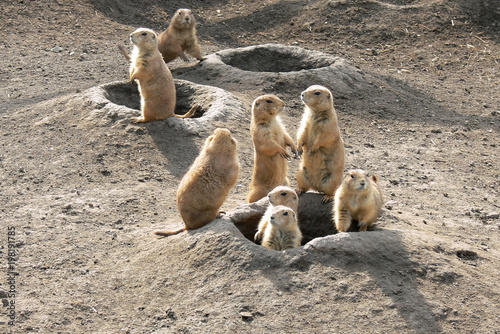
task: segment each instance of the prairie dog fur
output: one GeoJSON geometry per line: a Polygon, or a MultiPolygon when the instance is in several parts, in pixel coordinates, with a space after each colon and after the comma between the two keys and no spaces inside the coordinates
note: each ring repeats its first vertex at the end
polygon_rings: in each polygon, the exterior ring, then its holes
{"type": "Polygon", "coordinates": [[[119,46],[119,50],[130,63],[130,81],[137,80],[141,97],[141,116],[132,118],[136,122],[145,122],[161,120],[171,117],[187,118],[193,116],[198,106],[196,105],[184,115],[180,116],[175,114],[176,98],[176,89],[174,84],[174,80],[170,71],[164,62],[158,49],[158,39],[155,32],[146,28],[139,28],[130,35],[130,39],[134,46],[130,57],[123,46],[119,46]]]}
{"type": "Polygon", "coordinates": [[[378,184],[378,178],[374,175],[371,176],[361,169],[349,170],[346,174],[341,185],[336,192],[335,196],[334,213],[334,221],[338,232],[346,232],[349,228],[353,220],[358,222],[359,231],[364,231],[377,219],[383,204],[383,199],[378,184]]]}
{"type": "Polygon", "coordinates": [[[203,147],[200,153],[180,182],[177,192],[177,206],[185,226],[179,230],[171,231],[154,231],[156,235],[166,236],[179,233],[185,230],[199,228],[207,224],[217,218],[220,209],[227,197],[230,190],[236,183],[240,167],[237,154],[237,143],[228,129],[217,128],[211,136],[207,138],[203,147]]]}
{"type": "Polygon", "coordinates": [[[185,61],[189,60],[184,51],[201,61],[206,58],[202,57],[196,31],[196,21],[190,9],[178,9],[172,18],[171,22],[167,29],[159,35],[159,50],[166,64],[167,63],[179,57],[185,61]]]}
{"type": "Polygon", "coordinates": [[[298,133],[298,148],[299,154],[303,154],[297,177],[297,182],[300,194],[312,189],[325,194],[323,198],[323,204],[333,199],[336,190],[341,183],[345,159],[345,151],[343,139],[341,137],[338,125],[336,112],[333,103],[333,97],[330,91],[325,87],[317,85],[311,86],[301,94],[301,98],[305,106],[304,113],[298,133]]]}
{"type": "Polygon", "coordinates": [[[262,241],[262,245],[267,248],[277,250],[279,251],[297,247],[300,247],[301,243],[302,235],[299,228],[296,217],[296,213],[290,208],[279,205],[274,207],[269,219],[269,223],[264,231],[262,241]]]}
{"type": "Polygon", "coordinates": [[[252,105],[251,134],[254,146],[254,166],[252,178],[249,188],[247,199],[249,203],[255,202],[264,197],[273,189],[277,186],[284,185],[289,185],[289,181],[287,177],[288,169],[288,162],[287,160],[290,156],[287,151],[287,147],[290,146],[293,153],[296,153],[296,146],[282,124],[279,115],[283,110],[284,106],[284,102],[275,95],[264,95],[255,99],[252,105]]]}
{"type": "Polygon", "coordinates": [[[267,208],[265,213],[259,222],[257,231],[254,237],[254,241],[257,243],[262,243],[262,237],[271,217],[274,207],[280,205],[291,208],[297,215],[298,211],[298,203],[299,201],[297,193],[291,188],[286,186],[279,186],[275,188],[268,194],[269,202],[268,208],[267,208]]]}

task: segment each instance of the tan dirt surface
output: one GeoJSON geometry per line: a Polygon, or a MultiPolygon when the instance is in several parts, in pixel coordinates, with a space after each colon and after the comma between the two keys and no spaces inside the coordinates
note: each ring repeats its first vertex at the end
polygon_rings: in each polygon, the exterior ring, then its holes
{"type": "MultiPolygon", "coordinates": [[[[422,0],[240,1],[4,0],[0,2],[0,301],[0,333],[500,333],[500,203],[499,199],[500,177],[500,6],[496,0],[422,0]],[[154,237],[153,230],[183,226],[175,202],[176,188],[214,126],[228,127],[238,140],[241,169],[238,181],[222,208],[224,212],[244,205],[253,166],[253,149],[249,131],[251,101],[261,94],[274,93],[287,103],[282,122],[295,139],[303,109],[299,94],[316,81],[332,89],[341,132],[346,146],[346,169],[362,168],[378,175],[385,202],[382,215],[370,231],[344,233],[315,238],[299,248],[282,252],[267,250],[245,238],[229,219],[219,219],[200,229],[165,238],[154,237]],[[235,112],[212,118],[205,128],[200,117],[185,123],[168,120],[139,125],[129,122],[130,115],[92,98],[97,86],[118,81],[121,91],[107,91],[107,98],[117,98],[138,116],[139,95],[127,81],[128,65],[115,44],[130,46],[127,36],[139,26],[164,31],[177,8],[190,8],[198,21],[198,34],[203,56],[241,47],[271,43],[303,48],[337,57],[347,72],[338,72],[339,78],[286,75],[293,61],[273,52],[235,59],[230,64],[244,72],[214,70],[206,63],[175,61],[168,64],[175,77],[207,88],[198,88],[182,83],[186,111],[193,101],[209,109],[223,95],[231,96],[222,104],[235,112]]],[[[299,160],[290,159],[289,176],[294,188],[299,160]]],[[[330,209],[315,202],[318,213],[330,209]]],[[[331,224],[323,218],[318,224],[331,224]]]]}

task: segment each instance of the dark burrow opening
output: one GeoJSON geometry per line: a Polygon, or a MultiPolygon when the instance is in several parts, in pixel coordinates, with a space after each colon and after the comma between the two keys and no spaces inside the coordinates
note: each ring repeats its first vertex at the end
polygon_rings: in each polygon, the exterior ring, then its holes
{"type": "MultiPolygon", "coordinates": [[[[122,105],[131,109],[140,110],[140,103],[141,99],[137,83],[133,82],[124,82],[104,86],[105,96],[111,102],[117,105],[122,105]]],[[[190,86],[185,84],[176,84],[176,103],[175,114],[182,115],[186,113],[196,104],[193,97],[196,95],[196,90],[190,86]]],[[[208,106],[200,105],[193,118],[199,118],[204,114],[208,106]]]]}
{"type": "Polygon", "coordinates": [[[304,70],[308,70],[326,67],[332,65],[336,60],[332,57],[325,57],[317,56],[306,50],[294,47],[287,47],[283,46],[279,47],[269,46],[263,45],[245,49],[239,49],[232,51],[219,54],[221,60],[226,64],[242,70],[256,72],[291,72],[304,70]]]}

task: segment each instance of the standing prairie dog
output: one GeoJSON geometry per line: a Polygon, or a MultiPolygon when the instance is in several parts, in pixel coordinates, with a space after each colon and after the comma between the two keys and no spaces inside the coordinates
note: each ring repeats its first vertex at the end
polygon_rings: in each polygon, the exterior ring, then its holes
{"type": "Polygon", "coordinates": [[[269,219],[269,223],[264,231],[262,242],[262,246],[279,251],[297,247],[300,247],[301,243],[302,235],[299,228],[296,217],[296,213],[291,208],[279,205],[274,207],[269,219]]]}
{"type": "Polygon", "coordinates": [[[130,61],[130,81],[137,79],[141,98],[141,116],[132,118],[136,122],[145,122],[161,120],[171,117],[187,118],[193,116],[198,106],[196,105],[184,115],[180,116],[175,114],[176,98],[176,91],[172,74],[163,60],[158,48],[158,38],[154,31],[146,28],[139,28],[130,35],[130,39],[134,46],[131,57],[121,45],[117,46],[126,59],[130,61]]]}
{"type": "Polygon", "coordinates": [[[156,235],[166,236],[176,234],[188,229],[194,229],[202,227],[218,217],[220,208],[224,202],[230,190],[236,183],[239,171],[239,163],[237,155],[237,143],[228,129],[217,128],[214,132],[205,142],[204,146],[200,153],[188,171],[182,179],[177,190],[177,203],[178,209],[185,225],[183,228],[173,231],[154,231],[156,235]]]}
{"type": "Polygon", "coordinates": [[[282,111],[284,107],[284,102],[275,95],[264,95],[255,99],[252,105],[251,133],[254,146],[254,166],[252,178],[249,188],[247,199],[249,203],[255,202],[264,197],[273,189],[277,186],[282,185],[288,185],[289,181],[287,177],[288,169],[288,163],[287,158],[290,157],[287,151],[287,146],[290,146],[293,153],[296,153],[296,146],[292,139],[283,127],[279,115],[282,111]]]}
{"type": "Polygon", "coordinates": [[[298,196],[296,192],[291,188],[286,186],[278,186],[271,191],[268,195],[269,201],[269,205],[264,214],[259,222],[257,231],[254,237],[254,241],[257,243],[262,243],[262,237],[271,217],[274,207],[280,205],[291,208],[297,215],[298,211],[298,196]]]}
{"type": "Polygon", "coordinates": [[[167,29],[159,35],[159,50],[166,64],[178,57],[188,62],[188,58],[185,54],[184,51],[201,61],[205,59],[201,54],[196,32],[196,20],[189,9],[178,9],[172,18],[171,22],[167,29]]]}
{"type": "Polygon", "coordinates": [[[344,166],[345,156],[345,150],[344,145],[337,122],[337,117],[333,103],[333,97],[330,91],[325,87],[317,85],[311,86],[301,94],[301,98],[305,105],[304,113],[298,133],[298,148],[299,154],[303,154],[297,177],[297,182],[300,193],[305,192],[311,189],[324,193],[323,204],[333,199],[336,190],[341,183],[344,166]]]}
{"type": "Polygon", "coordinates": [[[346,232],[349,228],[353,220],[358,222],[359,231],[364,231],[377,219],[383,204],[383,199],[378,184],[378,178],[374,175],[371,176],[361,169],[349,170],[344,178],[342,183],[336,192],[335,196],[334,213],[334,221],[338,232],[346,232]]]}

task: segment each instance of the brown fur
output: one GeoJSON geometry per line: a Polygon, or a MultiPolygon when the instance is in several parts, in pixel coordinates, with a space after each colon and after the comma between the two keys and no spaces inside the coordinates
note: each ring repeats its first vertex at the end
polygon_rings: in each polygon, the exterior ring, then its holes
{"type": "Polygon", "coordinates": [[[274,207],[262,239],[262,245],[267,248],[277,250],[279,251],[296,247],[300,247],[301,243],[302,235],[299,228],[296,217],[296,213],[290,208],[279,205],[274,207]]]}
{"type": "Polygon", "coordinates": [[[237,142],[231,135],[230,130],[218,128],[205,142],[204,146],[199,155],[181,181],[177,191],[177,203],[178,209],[185,225],[183,228],[175,231],[156,231],[155,234],[165,236],[175,234],[188,229],[194,229],[202,227],[218,217],[220,208],[224,202],[230,190],[236,183],[239,171],[239,163],[237,155],[237,142]]]}
{"type": "Polygon", "coordinates": [[[359,231],[364,231],[377,219],[383,204],[383,198],[377,183],[378,179],[375,175],[370,176],[364,171],[359,169],[348,171],[341,185],[336,192],[335,196],[334,215],[334,220],[336,227],[339,232],[346,232],[349,228],[353,220],[358,222],[359,231]]]}
{"type": "Polygon", "coordinates": [[[306,105],[300,128],[298,132],[298,146],[299,154],[303,153],[302,159],[297,177],[297,182],[300,193],[305,192],[312,189],[325,194],[322,201],[325,203],[333,199],[336,190],[341,183],[344,166],[345,156],[345,150],[344,145],[337,122],[337,116],[333,104],[333,97],[330,91],[322,86],[314,85],[302,92],[301,99],[306,105]]]}
{"type": "Polygon", "coordinates": [[[277,186],[282,185],[288,185],[289,181],[287,177],[288,169],[288,163],[287,158],[291,157],[287,152],[287,146],[291,147],[292,152],[296,153],[296,148],[295,144],[282,125],[279,115],[282,111],[285,103],[275,95],[263,95],[254,100],[252,107],[251,131],[254,148],[254,166],[252,178],[249,188],[247,199],[249,203],[255,202],[264,197],[273,189],[277,186]]]}
{"type": "Polygon", "coordinates": [[[175,114],[176,98],[176,91],[173,78],[171,73],[167,66],[163,61],[161,55],[158,50],[158,39],[156,35],[152,30],[144,28],[139,28],[130,35],[130,40],[135,45],[131,56],[129,56],[123,46],[118,46],[119,50],[130,63],[130,82],[137,78],[141,100],[141,116],[132,118],[136,122],[145,122],[161,120],[171,117],[187,118],[193,116],[198,106],[196,105],[184,115],[180,116],[175,114]]]}
{"type": "Polygon", "coordinates": [[[184,51],[201,61],[205,59],[201,54],[201,53],[196,33],[196,20],[189,9],[179,9],[173,16],[170,24],[166,30],[159,35],[159,50],[166,64],[178,57],[182,58],[184,61],[188,61],[188,57],[185,55],[184,51]]]}
{"type": "Polygon", "coordinates": [[[297,215],[298,209],[298,196],[294,190],[286,186],[278,186],[271,191],[268,195],[269,201],[269,205],[265,213],[259,222],[258,228],[253,240],[257,243],[262,243],[262,237],[267,226],[273,210],[275,206],[280,205],[285,206],[291,208],[297,215]]]}

